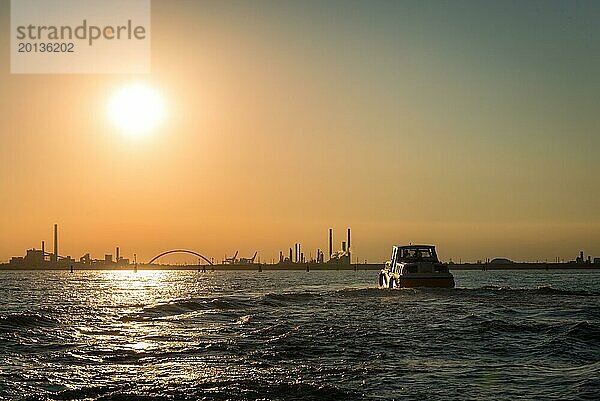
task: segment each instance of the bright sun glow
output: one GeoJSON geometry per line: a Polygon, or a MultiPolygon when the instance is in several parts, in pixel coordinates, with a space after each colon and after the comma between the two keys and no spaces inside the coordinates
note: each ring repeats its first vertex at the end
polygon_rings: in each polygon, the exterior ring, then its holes
{"type": "Polygon", "coordinates": [[[163,121],[165,117],[165,106],[163,100],[158,92],[147,86],[142,84],[132,84],[122,88],[115,93],[109,102],[108,109],[109,116],[112,122],[127,135],[135,137],[144,135],[157,128],[163,121]]]}

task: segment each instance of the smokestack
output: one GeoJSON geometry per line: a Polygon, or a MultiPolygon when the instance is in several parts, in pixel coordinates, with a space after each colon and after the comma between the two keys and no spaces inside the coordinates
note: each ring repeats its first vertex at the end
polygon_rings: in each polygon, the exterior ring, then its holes
{"type": "Polygon", "coordinates": [[[289,261],[291,262],[293,261],[292,256],[292,248],[289,248],[289,261]]]}
{"type": "Polygon", "coordinates": [[[58,261],[58,228],[57,224],[54,224],[54,248],[53,261],[56,262],[58,261]]]}
{"type": "Polygon", "coordinates": [[[45,241],[42,241],[41,244],[41,246],[43,257],[45,256],[45,241]]]}
{"type": "Polygon", "coordinates": [[[342,241],[342,251],[345,252],[346,252],[346,242],[344,241],[342,241]]]}
{"type": "Polygon", "coordinates": [[[332,246],[333,234],[333,230],[331,227],[329,230],[329,259],[331,259],[332,253],[332,246]]]}
{"type": "Polygon", "coordinates": [[[118,246],[116,248],[116,262],[118,263],[120,259],[120,252],[119,252],[120,250],[118,246]]]}
{"type": "Polygon", "coordinates": [[[349,263],[351,264],[351,251],[350,253],[351,248],[350,243],[351,245],[351,230],[349,227],[347,230],[347,246],[349,263]]]}
{"type": "Polygon", "coordinates": [[[349,227],[347,230],[347,243],[348,249],[350,249],[350,245],[351,231],[349,227]]]}

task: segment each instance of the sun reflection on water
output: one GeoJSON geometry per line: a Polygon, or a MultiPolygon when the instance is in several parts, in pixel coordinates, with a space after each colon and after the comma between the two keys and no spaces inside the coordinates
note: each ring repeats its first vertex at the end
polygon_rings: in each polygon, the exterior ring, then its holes
{"type": "Polygon", "coordinates": [[[108,284],[103,295],[110,305],[115,306],[143,306],[157,301],[156,297],[160,289],[168,279],[169,273],[164,271],[104,271],[99,274],[102,275],[98,278],[108,284]]]}

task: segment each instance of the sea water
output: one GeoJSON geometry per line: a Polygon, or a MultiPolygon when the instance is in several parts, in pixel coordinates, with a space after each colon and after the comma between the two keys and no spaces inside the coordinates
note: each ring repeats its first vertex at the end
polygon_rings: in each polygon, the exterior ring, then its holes
{"type": "Polygon", "coordinates": [[[377,271],[277,272],[116,271],[0,271],[0,399],[51,400],[205,400],[484,399],[598,399],[600,395],[600,271],[455,271],[456,289],[377,289],[377,271]]]}

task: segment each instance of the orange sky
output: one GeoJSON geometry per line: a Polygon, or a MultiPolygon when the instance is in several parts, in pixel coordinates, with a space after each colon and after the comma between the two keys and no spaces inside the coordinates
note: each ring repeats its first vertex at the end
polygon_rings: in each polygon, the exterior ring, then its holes
{"type": "MultiPolygon", "coordinates": [[[[306,253],[327,248],[327,228],[336,227],[336,242],[342,240],[347,226],[353,227],[353,256],[375,262],[386,259],[394,243],[437,243],[441,259],[472,260],[502,256],[519,260],[574,259],[580,249],[600,257],[600,170],[597,165],[600,87],[598,52],[591,51],[598,38],[598,26],[589,22],[584,9],[571,16],[550,12],[534,21],[524,9],[510,31],[493,31],[495,25],[504,26],[506,15],[490,16],[482,10],[419,10],[418,1],[411,8],[387,10],[389,3],[308,5],[280,2],[248,3],[153,1],[151,75],[10,75],[8,35],[0,36],[0,227],[0,262],[21,254],[44,239],[50,248],[54,222],[60,225],[61,252],[77,258],[88,251],[98,258],[120,246],[123,254],[143,261],[171,248],[188,248],[218,259],[239,249],[243,257],[259,250],[262,260],[270,260],[300,241],[306,253]],[[144,82],[161,92],[169,110],[166,125],[142,138],[128,138],[109,123],[105,109],[111,94],[129,82],[144,82]]],[[[3,28],[10,26],[8,0],[0,2],[0,22],[3,28]]]]}

